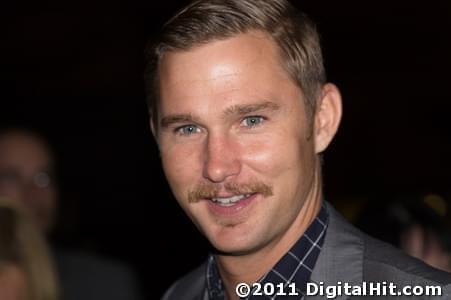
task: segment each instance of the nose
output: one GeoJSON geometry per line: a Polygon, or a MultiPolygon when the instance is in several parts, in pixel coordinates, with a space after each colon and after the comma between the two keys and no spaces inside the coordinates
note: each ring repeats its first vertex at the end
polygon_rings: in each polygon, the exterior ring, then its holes
{"type": "Polygon", "coordinates": [[[241,163],[239,157],[239,145],[226,135],[209,135],[205,147],[206,146],[203,173],[203,177],[212,182],[217,183],[224,182],[227,178],[235,176],[239,174],[241,170],[241,163]]]}

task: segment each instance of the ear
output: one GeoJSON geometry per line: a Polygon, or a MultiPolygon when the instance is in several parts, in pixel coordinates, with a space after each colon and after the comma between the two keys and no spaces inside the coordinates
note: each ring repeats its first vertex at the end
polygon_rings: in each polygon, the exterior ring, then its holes
{"type": "Polygon", "coordinates": [[[152,134],[155,140],[157,140],[157,132],[155,126],[155,121],[153,116],[152,115],[149,119],[149,123],[152,134]]]}
{"type": "Polygon", "coordinates": [[[156,123],[155,125],[155,121],[152,115],[149,119],[150,130],[151,130],[153,137],[159,149],[158,129],[156,123]]]}
{"type": "Polygon", "coordinates": [[[315,151],[317,154],[323,152],[328,146],[336,133],[339,126],[342,114],[342,104],[340,92],[334,84],[328,83],[323,86],[321,93],[321,98],[318,104],[315,115],[314,126],[315,147],[315,151]]]}

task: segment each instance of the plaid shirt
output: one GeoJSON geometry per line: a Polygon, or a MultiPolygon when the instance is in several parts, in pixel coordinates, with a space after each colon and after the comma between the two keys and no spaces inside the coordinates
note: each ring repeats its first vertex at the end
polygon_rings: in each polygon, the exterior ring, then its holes
{"type": "MultiPolygon", "coordinates": [[[[275,285],[282,283],[286,286],[291,283],[295,283],[299,296],[255,296],[250,296],[244,299],[303,299],[303,295],[305,295],[306,287],[322,247],[328,223],[328,215],[326,209],[323,204],[318,214],[306,231],[287,253],[279,260],[275,266],[258,281],[263,285],[266,283],[272,283],[275,285]]],[[[225,294],[221,279],[215,261],[214,256],[210,255],[208,259],[207,268],[207,287],[209,296],[209,300],[225,300],[225,294]]]]}

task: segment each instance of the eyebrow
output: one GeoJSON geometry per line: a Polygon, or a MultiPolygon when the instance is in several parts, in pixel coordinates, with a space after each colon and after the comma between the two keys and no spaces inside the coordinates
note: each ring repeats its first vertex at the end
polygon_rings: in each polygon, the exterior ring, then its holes
{"type": "MultiPolygon", "coordinates": [[[[236,114],[241,115],[246,115],[246,114],[259,112],[265,110],[277,111],[280,107],[279,105],[273,102],[269,101],[259,103],[251,104],[242,104],[234,105],[228,108],[224,112],[225,117],[236,114]]],[[[176,114],[172,115],[169,115],[162,118],[159,125],[163,128],[167,128],[173,124],[182,123],[188,123],[195,122],[194,117],[190,114],[176,114]]]]}
{"type": "Polygon", "coordinates": [[[193,122],[194,119],[193,118],[191,114],[178,114],[174,115],[164,116],[160,122],[160,124],[162,128],[166,128],[173,124],[187,122],[193,122]]]}
{"type": "Polygon", "coordinates": [[[252,104],[247,104],[241,105],[243,104],[234,105],[226,109],[224,113],[225,116],[232,115],[236,114],[241,115],[258,112],[266,110],[274,111],[279,110],[280,106],[277,104],[273,102],[269,101],[264,102],[252,104]]]}

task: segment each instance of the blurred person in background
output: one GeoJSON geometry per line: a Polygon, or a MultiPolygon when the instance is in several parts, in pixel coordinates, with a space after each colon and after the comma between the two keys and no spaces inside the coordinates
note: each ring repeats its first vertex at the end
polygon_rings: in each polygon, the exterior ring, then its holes
{"type": "MultiPolygon", "coordinates": [[[[47,235],[52,231],[55,221],[58,203],[58,191],[54,172],[55,168],[53,155],[49,146],[45,139],[29,129],[17,128],[6,128],[0,131],[0,196],[11,200],[21,205],[26,213],[28,213],[38,228],[47,235]]],[[[135,275],[126,265],[89,254],[53,247],[52,251],[55,259],[62,290],[63,300],[96,300],[100,299],[117,300],[128,300],[141,299],[141,293],[135,275]]]]}
{"type": "Polygon", "coordinates": [[[449,215],[448,206],[445,200],[440,196],[431,194],[423,198],[416,196],[405,197],[400,197],[388,202],[370,201],[363,210],[358,218],[356,225],[361,229],[367,233],[400,248],[408,254],[419,259],[436,268],[449,272],[451,272],[451,232],[449,224],[449,215]]]}
{"type": "Polygon", "coordinates": [[[5,199],[0,199],[0,300],[55,300],[59,299],[58,286],[53,262],[51,259],[44,237],[28,217],[27,215],[5,199]]]}

